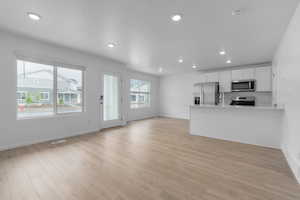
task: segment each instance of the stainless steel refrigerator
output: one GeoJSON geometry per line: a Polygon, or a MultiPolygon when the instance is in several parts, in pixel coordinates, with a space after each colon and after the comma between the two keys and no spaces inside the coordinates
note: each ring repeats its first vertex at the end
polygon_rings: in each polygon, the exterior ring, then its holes
{"type": "Polygon", "coordinates": [[[197,91],[194,96],[194,99],[200,99],[199,103],[195,103],[195,104],[214,105],[218,105],[219,103],[220,94],[219,91],[219,83],[217,82],[208,82],[204,83],[198,83],[194,85],[196,91],[197,91]]]}

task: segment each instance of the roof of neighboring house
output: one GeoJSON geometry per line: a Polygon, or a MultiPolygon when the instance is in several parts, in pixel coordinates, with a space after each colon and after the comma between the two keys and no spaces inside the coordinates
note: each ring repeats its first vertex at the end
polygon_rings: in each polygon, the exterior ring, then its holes
{"type": "MultiPolygon", "coordinates": [[[[26,73],[22,73],[18,74],[18,88],[39,88],[52,89],[53,87],[53,74],[52,70],[49,70],[44,69],[40,70],[32,71],[26,73]]],[[[58,90],[62,92],[73,91],[78,91],[80,85],[77,80],[73,79],[69,79],[61,75],[57,75],[58,83],[58,90]]]]}
{"type": "Polygon", "coordinates": [[[150,92],[150,82],[146,81],[132,80],[131,80],[130,84],[131,92],[150,92]]]}

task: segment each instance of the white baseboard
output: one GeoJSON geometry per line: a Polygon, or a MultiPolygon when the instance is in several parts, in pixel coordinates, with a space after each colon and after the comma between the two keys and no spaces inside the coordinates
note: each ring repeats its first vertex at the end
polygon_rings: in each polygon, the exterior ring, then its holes
{"type": "Polygon", "coordinates": [[[129,118],[127,121],[130,122],[131,121],[135,121],[147,119],[158,117],[158,115],[156,114],[151,114],[149,115],[141,116],[129,118]]]}
{"type": "Polygon", "coordinates": [[[298,160],[291,154],[287,148],[283,145],[282,147],[282,151],[287,161],[287,162],[291,169],[298,183],[300,184],[300,164],[298,160]]]}
{"type": "Polygon", "coordinates": [[[187,117],[183,117],[180,115],[176,115],[164,113],[160,113],[159,116],[162,117],[171,118],[178,119],[182,119],[189,120],[189,118],[187,117]]]}
{"type": "Polygon", "coordinates": [[[87,130],[89,131],[76,132],[78,133],[71,134],[67,136],[59,137],[53,137],[40,139],[32,141],[28,141],[15,144],[6,145],[4,146],[0,146],[0,151],[4,151],[7,150],[21,147],[28,146],[35,144],[57,140],[69,138],[71,137],[83,135],[91,133],[101,131],[99,130],[87,130]]]}

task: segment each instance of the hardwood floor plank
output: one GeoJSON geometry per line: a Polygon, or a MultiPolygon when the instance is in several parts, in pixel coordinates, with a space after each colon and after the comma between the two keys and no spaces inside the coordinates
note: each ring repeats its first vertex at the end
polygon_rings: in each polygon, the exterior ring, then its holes
{"type": "Polygon", "coordinates": [[[48,143],[43,143],[8,151],[0,152],[0,199],[6,200],[53,200],[102,200],[153,200],[236,200],[300,200],[300,187],[296,182],[287,164],[283,155],[279,150],[197,136],[188,135],[188,121],[164,118],[155,118],[130,123],[127,127],[109,128],[98,133],[69,138],[66,143],[55,145],[48,143]]]}

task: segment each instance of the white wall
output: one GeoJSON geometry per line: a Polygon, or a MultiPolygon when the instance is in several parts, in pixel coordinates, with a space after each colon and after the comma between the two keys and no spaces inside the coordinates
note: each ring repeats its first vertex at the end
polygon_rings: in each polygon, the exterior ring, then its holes
{"type": "Polygon", "coordinates": [[[229,107],[220,107],[206,106],[208,107],[191,106],[190,134],[195,135],[203,136],[225,140],[234,141],[243,143],[275,148],[280,149],[281,147],[281,139],[282,135],[281,131],[282,123],[282,114],[283,110],[279,109],[246,107],[241,108],[229,107]]]}
{"type": "Polygon", "coordinates": [[[200,80],[199,71],[194,73],[182,74],[161,77],[160,82],[160,115],[163,116],[176,118],[189,119],[189,106],[193,103],[192,98],[193,100],[193,84],[201,81],[200,80]]]}
{"type": "Polygon", "coordinates": [[[101,129],[101,119],[99,97],[102,91],[101,80],[101,73],[106,72],[117,72],[121,74],[124,81],[123,92],[124,98],[123,108],[125,120],[129,120],[143,118],[157,115],[158,103],[158,98],[157,93],[159,85],[159,80],[157,77],[132,71],[127,68],[124,64],[105,58],[42,42],[0,31],[0,66],[1,70],[0,77],[0,89],[1,93],[0,108],[0,150],[28,144],[86,133],[101,129]],[[83,66],[87,67],[85,83],[86,95],[85,101],[86,105],[86,112],[72,115],[49,117],[45,118],[21,120],[16,120],[16,63],[15,52],[26,55],[63,63],[83,66]],[[128,77],[137,77],[144,78],[152,82],[152,101],[151,108],[140,110],[130,110],[128,98],[129,84],[128,77]]]}
{"type": "Polygon", "coordinates": [[[273,66],[277,76],[276,78],[277,82],[274,93],[277,99],[278,104],[285,104],[285,113],[283,118],[284,122],[283,131],[283,139],[282,148],[295,175],[300,183],[300,88],[300,19],[300,7],[298,7],[279,46],[274,58],[273,62],[273,66]]]}

